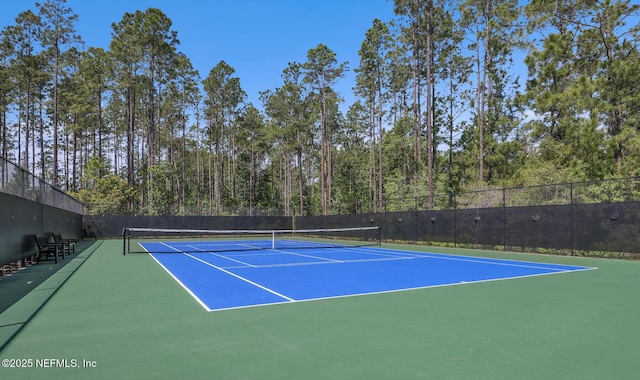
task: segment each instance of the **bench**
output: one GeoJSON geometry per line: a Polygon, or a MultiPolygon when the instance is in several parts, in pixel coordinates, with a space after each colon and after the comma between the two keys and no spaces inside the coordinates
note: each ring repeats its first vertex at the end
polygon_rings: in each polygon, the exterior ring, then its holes
{"type": "Polygon", "coordinates": [[[32,238],[33,239],[38,250],[38,261],[42,260],[43,255],[44,256],[44,260],[48,260],[51,255],[53,255],[55,263],[59,262],[58,261],[58,256],[62,256],[64,260],[64,250],[61,244],[53,244],[49,243],[46,237],[39,237],[35,235],[31,235],[32,238]]]}
{"type": "Polygon", "coordinates": [[[54,244],[60,244],[67,255],[70,255],[71,253],[75,253],[75,245],[76,239],[63,239],[60,233],[55,234],[53,233],[48,233],[44,236],[46,236],[49,243],[54,244]]]}

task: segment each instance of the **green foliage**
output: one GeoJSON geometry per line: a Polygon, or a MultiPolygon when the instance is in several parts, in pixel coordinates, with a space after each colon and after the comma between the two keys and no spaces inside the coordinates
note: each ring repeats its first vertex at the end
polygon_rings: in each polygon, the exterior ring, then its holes
{"type": "Polygon", "coordinates": [[[636,201],[640,200],[640,181],[636,178],[611,178],[601,181],[592,181],[574,184],[573,189],[575,203],[593,203],[616,202],[623,202],[636,201]]]}
{"type": "Polygon", "coordinates": [[[100,172],[106,172],[107,163],[94,156],[89,162],[87,166],[85,176],[82,181],[88,185],[77,192],[69,192],[69,194],[79,200],[85,207],[85,213],[99,215],[110,215],[127,214],[127,199],[135,194],[134,190],[126,184],[126,180],[116,175],[112,174],[101,175],[100,172]]]}

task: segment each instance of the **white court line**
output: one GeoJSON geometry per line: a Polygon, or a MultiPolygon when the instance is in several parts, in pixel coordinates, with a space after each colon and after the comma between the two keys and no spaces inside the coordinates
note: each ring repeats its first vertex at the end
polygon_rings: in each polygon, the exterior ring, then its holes
{"type": "MultiPolygon", "coordinates": [[[[461,261],[466,262],[506,266],[510,266],[526,268],[561,271],[557,273],[562,273],[567,270],[566,267],[575,267],[582,268],[577,270],[581,270],[598,269],[596,268],[564,264],[547,264],[550,266],[546,266],[545,263],[525,261],[495,258],[484,258],[471,256],[457,255],[453,255],[441,253],[425,252],[418,252],[414,253],[410,251],[404,251],[398,250],[399,254],[409,253],[406,257],[421,258],[427,258],[443,260],[461,261]],[[566,268],[558,268],[553,266],[565,267],[566,268]]],[[[372,251],[379,249],[390,251],[394,251],[393,249],[360,247],[354,249],[374,254],[372,251]]],[[[396,255],[394,253],[387,254],[390,256],[396,255]]],[[[577,271],[574,269],[570,269],[567,271],[577,271]]]]}
{"type": "Polygon", "coordinates": [[[166,243],[162,242],[158,243],[162,245],[163,245],[177,252],[183,252],[183,251],[176,248],[166,243]]]}
{"type": "MultiPolygon", "coordinates": [[[[285,254],[310,258],[327,261],[333,263],[342,263],[343,261],[310,255],[308,255],[292,252],[275,249],[269,249],[257,248],[259,249],[271,252],[278,254],[285,254]]],[[[227,256],[222,255],[196,247],[195,245],[186,245],[190,248],[196,249],[202,252],[206,252],[219,257],[233,261],[251,267],[256,268],[265,266],[258,266],[247,263],[240,260],[233,259],[227,256]]],[[[165,243],[161,242],[160,244],[164,245],[169,248],[175,251],[183,253],[190,257],[194,257],[179,249],[165,243]]],[[[240,254],[235,256],[241,256],[240,254]]],[[[203,260],[197,259],[201,261],[203,260]]],[[[213,266],[217,268],[219,267],[213,266]]]]}
{"type": "MultiPolygon", "coordinates": [[[[516,266],[548,270],[551,272],[528,275],[504,277],[492,279],[469,281],[464,281],[434,285],[428,285],[409,288],[404,288],[370,292],[346,294],[341,295],[295,300],[219,267],[188,254],[186,255],[205,264],[262,289],[282,298],[286,301],[211,309],[203,302],[187,287],[167,268],[151,254],[147,251],[154,260],[196,300],[206,311],[219,311],[258,307],[295,302],[301,302],[350,297],[377,294],[392,293],[422,289],[443,287],[475,283],[491,282],[514,279],[532,277],[592,270],[599,269],[595,267],[577,267],[581,269],[570,269],[560,270],[557,268],[543,267],[544,263],[522,261],[522,263],[535,264],[539,265],[522,265],[506,263],[487,262],[472,256],[459,256],[429,253],[431,256],[417,252],[409,256],[402,256],[394,258],[392,254],[389,254],[390,258],[386,259],[372,259],[358,260],[363,262],[370,261],[382,261],[401,260],[417,258],[434,258],[446,260],[452,260],[473,262],[477,263],[516,266]]],[[[313,263],[301,263],[296,265],[306,265],[331,264],[331,262],[317,262],[313,263]]],[[[176,251],[181,252],[180,250],[165,244],[168,247],[176,251]]],[[[343,262],[345,263],[352,262],[356,262],[356,260],[343,262]]],[[[281,264],[273,266],[286,266],[281,264]]],[[[259,266],[256,268],[266,267],[268,266],[259,266]]],[[[375,250],[378,248],[372,248],[369,250],[375,250]]],[[[510,261],[503,259],[494,259],[499,260],[510,261]]],[[[370,251],[367,249],[360,249],[366,251],[370,251]]],[[[564,264],[557,264],[561,266],[564,264]]]]}
{"type": "Polygon", "coordinates": [[[325,257],[321,257],[310,255],[306,255],[304,254],[287,251],[276,249],[269,249],[268,251],[281,253],[284,254],[296,256],[306,257],[325,261],[335,263],[342,263],[343,261],[326,258],[325,257]]]}
{"type": "Polygon", "coordinates": [[[187,247],[191,248],[222,258],[242,264],[246,266],[253,267],[255,268],[257,266],[242,261],[240,260],[233,259],[227,256],[222,255],[206,250],[193,246],[188,245],[190,246],[187,247]]]}
{"type": "MultiPolygon", "coordinates": [[[[560,264],[549,264],[552,266],[544,266],[545,263],[538,263],[522,261],[521,263],[517,261],[502,259],[491,259],[494,260],[498,260],[498,262],[494,261],[488,261],[477,258],[468,257],[464,256],[460,257],[451,256],[444,254],[432,254],[427,257],[435,259],[457,261],[476,263],[482,264],[517,267],[555,271],[554,273],[562,273],[570,271],[577,271],[574,269],[565,269],[568,267],[577,267],[575,266],[560,264]],[[565,267],[565,268],[556,268],[555,265],[565,267]]],[[[579,267],[586,269],[593,269],[588,267],[579,267]]]]}
{"type": "MultiPolygon", "coordinates": [[[[461,285],[481,283],[494,282],[506,280],[510,280],[545,276],[568,273],[595,270],[598,268],[584,267],[584,269],[571,269],[558,272],[539,273],[527,275],[495,278],[478,280],[463,281],[432,285],[428,285],[406,288],[402,288],[378,291],[355,293],[333,296],[321,297],[298,300],[297,302],[311,301],[340,298],[377,294],[394,293],[399,292],[442,287],[461,285]]],[[[265,306],[269,304],[256,305],[259,306],[265,306]]]]}
{"type": "Polygon", "coordinates": [[[255,250],[265,249],[266,247],[252,245],[246,244],[237,244],[238,246],[245,247],[250,249],[255,250]]]}
{"type": "Polygon", "coordinates": [[[390,257],[417,258],[428,258],[427,253],[415,253],[408,251],[403,251],[383,248],[365,247],[357,246],[359,247],[347,247],[346,246],[347,250],[351,250],[363,252],[369,254],[390,257]],[[382,251],[386,252],[388,253],[382,253],[382,251]]]}
{"type": "MultiPolygon", "coordinates": [[[[207,306],[196,294],[192,292],[190,288],[183,283],[165,266],[150,252],[145,248],[141,244],[141,246],[153,260],[161,266],[179,285],[199,303],[205,310],[209,311],[214,311],[217,309],[212,309],[207,306]]],[[[170,248],[174,249],[173,247],[167,246],[170,248]]]]}
{"type": "MultiPolygon", "coordinates": [[[[427,252],[423,254],[418,252],[414,254],[406,251],[410,255],[401,257],[406,258],[430,258],[442,260],[446,260],[495,265],[548,270],[556,271],[558,273],[562,273],[565,269],[546,266],[542,263],[522,261],[516,261],[504,259],[494,259],[488,258],[488,260],[498,260],[496,261],[487,261],[487,259],[472,257],[474,256],[465,256],[431,253],[427,252]]],[[[335,263],[356,262],[365,262],[371,260],[335,260],[309,255],[305,255],[287,251],[271,249],[268,251],[273,251],[288,254],[324,260],[335,263]]],[[[371,254],[393,257],[396,253],[390,253],[386,254],[379,252],[374,252],[379,248],[351,247],[345,247],[345,249],[351,249],[371,254]]],[[[163,243],[160,243],[172,249],[180,252],[179,250],[163,243]]],[[[256,268],[263,267],[269,267],[267,266],[251,266],[256,268]]],[[[391,249],[383,249],[386,251],[395,251],[391,249]]],[[[562,266],[569,266],[562,264],[556,264],[562,266]]],[[[399,251],[397,252],[404,253],[405,251],[399,251]]]]}
{"type": "MultiPolygon", "coordinates": [[[[595,270],[599,268],[588,267],[584,267],[584,269],[572,269],[559,272],[555,272],[541,273],[529,275],[498,278],[481,280],[465,281],[431,285],[420,286],[408,288],[404,288],[367,292],[312,298],[296,300],[296,303],[311,301],[317,301],[344,298],[393,293],[443,287],[462,285],[481,283],[494,282],[506,280],[510,280],[545,276],[559,274],[595,270]]],[[[208,310],[213,312],[248,308],[262,307],[287,303],[288,302],[281,302],[277,303],[268,303],[248,305],[230,307],[208,310]]]]}
{"type": "MultiPolygon", "coordinates": [[[[284,299],[288,302],[296,302],[296,300],[281,294],[273,290],[228,271],[180,250],[167,244],[161,242],[159,243],[173,250],[184,254],[184,255],[196,260],[221,271],[257,287],[284,299]]],[[[179,284],[206,310],[209,311],[217,310],[209,307],[194,293],[183,283],[166,267],[149,252],[147,251],[154,260],[179,284]]]]}
{"type": "MultiPolygon", "coordinates": [[[[164,243],[159,243],[167,247],[172,249],[175,251],[182,252],[186,256],[191,257],[191,258],[218,270],[234,277],[245,282],[250,284],[277,296],[285,299],[290,302],[297,302],[292,298],[288,297],[273,290],[245,278],[234,273],[224,269],[212,264],[211,263],[196,257],[188,253],[182,251],[169,245],[164,243]]],[[[185,286],[180,281],[176,279],[183,287],[185,286]]],[[[172,278],[177,278],[172,274],[172,278]]],[[[193,295],[191,291],[188,292],[193,295]]]]}
{"type": "MultiPolygon", "coordinates": [[[[322,257],[280,250],[278,249],[268,249],[257,247],[255,247],[256,251],[257,250],[272,252],[272,254],[285,254],[295,256],[305,257],[314,259],[321,260],[333,263],[339,263],[343,262],[343,261],[322,257]]],[[[209,253],[213,255],[233,261],[237,262],[244,265],[255,268],[260,267],[265,267],[258,265],[258,266],[247,263],[240,260],[233,259],[228,256],[217,254],[213,252],[200,248],[194,245],[189,245],[188,247],[199,250],[200,251],[209,253]]],[[[262,256],[266,253],[261,253],[259,254],[240,254],[234,255],[235,257],[242,256],[262,256]]],[[[250,248],[254,248],[250,246],[246,245],[242,245],[250,248]]],[[[169,248],[176,249],[171,247],[169,248]]]]}
{"type": "Polygon", "coordinates": [[[291,302],[296,302],[296,300],[281,294],[275,291],[243,277],[231,272],[212,264],[187,253],[184,253],[185,255],[205,264],[209,266],[232,276],[248,283],[264,290],[275,295],[287,300],[291,302]]]}
{"type": "MultiPolygon", "coordinates": [[[[375,262],[388,261],[392,261],[411,260],[416,258],[414,257],[388,257],[386,258],[360,259],[356,260],[332,261],[301,262],[293,263],[276,264],[272,264],[258,265],[254,267],[258,269],[263,268],[291,267],[296,266],[316,265],[339,264],[358,263],[375,262]]],[[[224,267],[227,269],[236,269],[247,268],[244,266],[234,266],[230,267],[224,267]]]]}

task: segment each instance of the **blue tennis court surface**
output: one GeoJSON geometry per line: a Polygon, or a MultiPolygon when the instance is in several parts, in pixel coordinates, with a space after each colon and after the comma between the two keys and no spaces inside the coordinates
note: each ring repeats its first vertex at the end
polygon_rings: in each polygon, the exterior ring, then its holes
{"type": "Polygon", "coordinates": [[[234,250],[242,246],[240,251],[228,250],[218,242],[165,242],[141,243],[143,248],[208,311],[351,296],[423,288],[554,274],[594,269],[588,267],[439,254],[394,250],[376,247],[310,248],[295,248],[296,242],[291,241],[288,249],[286,241],[277,249],[262,248],[264,243],[268,247],[271,242],[233,241],[234,250]]]}

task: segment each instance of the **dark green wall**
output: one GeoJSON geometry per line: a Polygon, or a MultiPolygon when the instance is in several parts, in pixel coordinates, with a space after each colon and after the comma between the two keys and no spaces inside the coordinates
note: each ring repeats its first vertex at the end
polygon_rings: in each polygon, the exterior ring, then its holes
{"type": "Polygon", "coordinates": [[[82,238],[82,215],[68,211],[4,193],[0,193],[0,265],[12,263],[38,252],[36,248],[27,237],[33,234],[40,235],[48,232],[59,233],[65,238],[82,238]]]}

